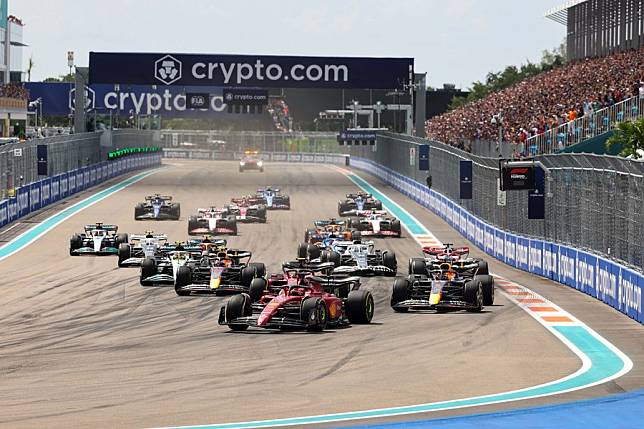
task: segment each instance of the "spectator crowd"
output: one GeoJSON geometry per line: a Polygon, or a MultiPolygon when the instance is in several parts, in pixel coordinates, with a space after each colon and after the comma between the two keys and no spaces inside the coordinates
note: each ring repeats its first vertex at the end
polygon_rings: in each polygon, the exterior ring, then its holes
{"type": "Polygon", "coordinates": [[[4,97],[23,100],[27,100],[29,97],[29,91],[20,84],[12,83],[4,84],[0,85],[0,97],[4,97]]]}
{"type": "Polygon", "coordinates": [[[469,150],[477,140],[498,141],[500,132],[504,142],[524,143],[530,137],[543,133],[575,119],[613,105],[633,96],[644,97],[644,49],[615,54],[607,57],[587,59],[567,64],[522,81],[515,85],[491,94],[479,100],[471,102],[444,114],[433,118],[426,123],[427,137],[469,150]]]}

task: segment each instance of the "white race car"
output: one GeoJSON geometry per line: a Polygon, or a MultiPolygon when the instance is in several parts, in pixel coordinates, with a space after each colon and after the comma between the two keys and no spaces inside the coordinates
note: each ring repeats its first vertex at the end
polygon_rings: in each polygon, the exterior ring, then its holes
{"type": "Polygon", "coordinates": [[[353,217],[347,220],[347,226],[352,229],[360,232],[360,236],[383,237],[395,237],[400,238],[402,233],[401,226],[401,222],[397,219],[388,215],[387,211],[381,210],[359,210],[355,213],[357,217],[353,217]]]}
{"type": "Polygon", "coordinates": [[[236,216],[227,209],[220,209],[216,207],[199,208],[197,216],[190,216],[188,223],[188,235],[205,234],[220,234],[237,235],[237,223],[236,216]]]}
{"type": "Polygon", "coordinates": [[[376,275],[395,276],[397,272],[397,261],[395,253],[391,251],[375,249],[375,244],[371,241],[366,242],[354,241],[334,241],[329,249],[322,251],[320,258],[320,262],[333,262],[336,267],[333,273],[343,273],[355,275],[376,275]]]}
{"type": "Polygon", "coordinates": [[[142,262],[145,258],[153,258],[157,253],[161,249],[167,244],[167,236],[164,234],[155,234],[151,231],[147,231],[146,234],[130,234],[130,243],[120,243],[118,250],[118,267],[135,266],[140,266],[142,262]]]}

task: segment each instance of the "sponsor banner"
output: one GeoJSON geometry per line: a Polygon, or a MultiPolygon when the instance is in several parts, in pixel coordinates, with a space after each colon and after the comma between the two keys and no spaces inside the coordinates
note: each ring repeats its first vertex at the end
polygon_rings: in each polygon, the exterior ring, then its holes
{"type": "Polygon", "coordinates": [[[619,296],[620,298],[620,281],[621,271],[625,272],[629,270],[621,270],[619,266],[612,262],[602,258],[598,257],[595,274],[595,278],[594,297],[610,305],[615,308],[619,308],[623,311],[620,307],[619,296]]]}
{"type": "Polygon", "coordinates": [[[475,243],[479,248],[484,249],[485,247],[485,228],[486,224],[478,219],[476,219],[475,222],[475,243]]]}
{"type": "Polygon", "coordinates": [[[473,166],[471,160],[460,160],[459,163],[460,185],[459,198],[462,200],[472,200],[472,188],[473,182],[472,178],[473,172],[473,166]]]}
{"type": "Polygon", "coordinates": [[[240,105],[247,106],[245,105],[260,106],[267,105],[269,96],[268,91],[263,89],[241,88],[225,88],[223,91],[223,99],[226,104],[239,106],[240,105]]]}
{"type": "Polygon", "coordinates": [[[535,190],[528,190],[528,219],[545,219],[545,172],[540,168],[535,168],[535,190]]]}
{"type": "Polygon", "coordinates": [[[287,159],[287,154],[277,153],[273,153],[272,156],[272,160],[275,161],[286,161],[287,159]]]}
{"type": "Polygon", "coordinates": [[[576,283],[576,268],[577,250],[561,245],[559,247],[559,259],[558,263],[559,275],[559,282],[567,285],[573,288],[577,288],[576,283]]]}
{"type": "Polygon", "coordinates": [[[19,216],[19,211],[17,198],[9,198],[7,201],[8,221],[9,223],[15,221],[19,216]]]}
{"type": "Polygon", "coordinates": [[[48,176],[48,145],[37,145],[37,174],[43,176],[48,176]]]}
{"type": "Polygon", "coordinates": [[[18,211],[18,217],[22,217],[29,213],[30,209],[29,198],[30,190],[30,186],[24,186],[17,189],[16,193],[16,197],[18,205],[17,207],[18,211]]]}
{"type": "Polygon", "coordinates": [[[559,281],[559,270],[558,266],[559,254],[559,245],[552,243],[548,242],[544,242],[543,249],[543,263],[542,267],[543,271],[543,276],[551,279],[555,281],[559,281]]]}
{"type": "Polygon", "coordinates": [[[198,93],[192,92],[186,92],[186,109],[208,109],[210,104],[210,94],[206,92],[206,93],[202,92],[198,93]]]}
{"type": "Polygon", "coordinates": [[[50,178],[50,203],[52,203],[56,201],[60,198],[60,175],[57,175],[50,178]]]}
{"type": "Polygon", "coordinates": [[[301,157],[302,162],[314,162],[315,158],[314,155],[310,154],[302,154],[301,157]]]}
{"type": "Polygon", "coordinates": [[[545,276],[543,268],[543,260],[544,242],[541,240],[529,240],[529,271],[533,273],[537,274],[541,276],[545,276]]]}
{"type": "Polygon", "coordinates": [[[48,178],[40,181],[41,187],[40,193],[41,193],[40,197],[41,207],[43,207],[51,203],[51,180],[52,179],[48,178]]]}
{"type": "Polygon", "coordinates": [[[428,171],[429,169],[429,145],[419,145],[419,170],[422,171],[428,171]]]}
{"type": "Polygon", "coordinates": [[[227,86],[265,88],[342,88],[387,89],[402,88],[410,83],[413,75],[413,59],[409,58],[306,57],[283,56],[184,54],[125,53],[90,52],[89,69],[89,82],[93,84],[118,82],[124,84],[194,86],[227,86]]]}
{"type": "Polygon", "coordinates": [[[495,243],[495,230],[497,229],[489,225],[485,224],[484,239],[484,248],[485,252],[489,254],[494,255],[495,243]]]}
{"type": "Polygon", "coordinates": [[[299,162],[303,159],[302,158],[300,154],[289,153],[288,156],[288,161],[291,162],[299,162]]]}
{"type": "Polygon", "coordinates": [[[618,288],[618,302],[616,308],[633,318],[642,322],[644,322],[644,314],[642,310],[642,290],[644,287],[644,276],[641,275],[629,269],[621,269],[619,271],[618,288]]]}
{"type": "Polygon", "coordinates": [[[521,236],[517,236],[516,245],[516,266],[521,269],[525,271],[529,271],[529,254],[530,240],[521,236]]]}
{"type": "Polygon", "coordinates": [[[498,259],[502,261],[505,259],[505,232],[501,230],[495,228],[494,247],[494,256],[498,259]]]}
{"type": "Polygon", "coordinates": [[[97,183],[97,168],[94,166],[90,168],[89,173],[89,185],[92,186],[97,183]]]}
{"type": "Polygon", "coordinates": [[[76,186],[77,180],[77,170],[73,170],[73,171],[68,172],[68,195],[73,195],[77,190],[77,184],[76,186]]]}
{"type": "Polygon", "coordinates": [[[506,232],[505,237],[505,263],[516,268],[517,264],[516,252],[517,242],[517,237],[514,235],[506,232]]]}
{"type": "Polygon", "coordinates": [[[69,188],[69,173],[63,173],[59,175],[60,191],[59,198],[64,198],[70,195],[69,188]]]}
{"type": "Polygon", "coordinates": [[[598,263],[598,257],[583,251],[576,251],[576,283],[575,288],[592,296],[596,296],[595,289],[595,273],[598,263]]]}
{"type": "Polygon", "coordinates": [[[9,223],[8,206],[8,200],[3,200],[1,201],[0,202],[0,228],[4,226],[9,223]]]}
{"type": "Polygon", "coordinates": [[[41,186],[40,182],[36,182],[29,185],[29,193],[30,211],[34,211],[40,209],[41,205],[41,195],[40,197],[41,186]]]}

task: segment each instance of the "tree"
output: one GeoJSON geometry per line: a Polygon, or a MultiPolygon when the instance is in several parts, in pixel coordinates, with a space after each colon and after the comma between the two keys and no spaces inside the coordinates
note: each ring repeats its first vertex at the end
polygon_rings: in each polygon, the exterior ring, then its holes
{"type": "Polygon", "coordinates": [[[621,147],[620,155],[626,157],[630,156],[634,159],[644,158],[644,118],[639,119],[634,121],[618,123],[614,133],[608,140],[606,145],[609,150],[618,145],[621,147]]]}
{"type": "Polygon", "coordinates": [[[65,83],[74,83],[75,81],[75,75],[73,74],[68,74],[66,75],[61,75],[58,77],[49,77],[43,80],[43,82],[48,83],[64,82],[65,83]]]}
{"type": "Polygon", "coordinates": [[[28,63],[27,70],[27,74],[28,82],[32,81],[31,80],[31,77],[32,71],[35,65],[34,61],[33,60],[33,56],[30,56],[28,63]]]}

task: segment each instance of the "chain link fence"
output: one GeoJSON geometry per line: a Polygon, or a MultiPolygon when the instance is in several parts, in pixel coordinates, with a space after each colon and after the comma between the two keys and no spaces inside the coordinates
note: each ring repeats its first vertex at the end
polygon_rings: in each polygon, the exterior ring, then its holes
{"type": "Polygon", "coordinates": [[[510,191],[503,194],[499,191],[499,158],[477,156],[454,147],[437,142],[401,135],[386,134],[379,136],[375,146],[357,146],[341,147],[341,151],[355,157],[366,158],[424,184],[428,175],[432,176],[432,188],[487,222],[510,232],[564,244],[606,255],[642,270],[644,263],[644,162],[609,156],[589,154],[560,154],[539,156],[534,158],[549,169],[546,185],[546,203],[545,220],[528,220],[528,191],[510,191]],[[471,160],[473,164],[473,199],[460,201],[459,160],[471,160]],[[429,171],[419,171],[419,145],[429,145],[429,171]]]}

